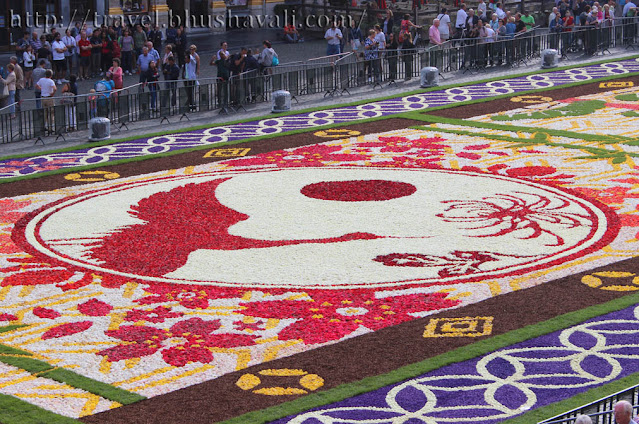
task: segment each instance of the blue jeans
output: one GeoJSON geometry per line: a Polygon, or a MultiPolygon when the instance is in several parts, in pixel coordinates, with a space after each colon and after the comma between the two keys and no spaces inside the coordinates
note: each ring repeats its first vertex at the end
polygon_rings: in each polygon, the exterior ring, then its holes
{"type": "Polygon", "coordinates": [[[42,109],[41,97],[41,93],[40,91],[36,91],[34,92],[36,101],[35,101],[37,110],[38,109],[42,109]]]}
{"type": "Polygon", "coordinates": [[[148,85],[151,98],[151,108],[155,109],[156,107],[157,91],[157,87],[156,83],[151,83],[148,85]]]}
{"type": "Polygon", "coordinates": [[[16,91],[14,90],[9,90],[9,98],[10,112],[11,114],[15,114],[15,105],[12,103],[15,103],[15,95],[16,91]]]}
{"type": "Polygon", "coordinates": [[[340,53],[340,45],[338,44],[334,45],[332,44],[328,44],[327,47],[327,56],[335,55],[340,53]]]}

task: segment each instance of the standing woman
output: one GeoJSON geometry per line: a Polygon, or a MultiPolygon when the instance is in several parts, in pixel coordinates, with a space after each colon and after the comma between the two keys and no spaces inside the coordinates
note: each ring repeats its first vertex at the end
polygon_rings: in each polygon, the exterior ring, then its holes
{"type": "Polygon", "coordinates": [[[389,41],[390,36],[393,32],[393,13],[391,9],[387,9],[386,12],[386,16],[381,26],[384,34],[386,35],[386,40],[389,41]]]}
{"type": "MultiPolygon", "coordinates": [[[[186,45],[187,41],[186,36],[182,28],[178,28],[176,32],[175,51],[179,59],[181,62],[181,58],[184,58],[186,53],[188,53],[186,50],[187,46],[186,45]]],[[[182,66],[182,62],[178,65],[182,66]]]]}
{"type": "Polygon", "coordinates": [[[33,89],[33,82],[32,75],[34,64],[36,58],[33,52],[33,48],[31,45],[27,45],[25,50],[23,54],[24,76],[25,80],[25,88],[29,89],[33,89]]]}
{"type": "MultiPolygon", "coordinates": [[[[410,30],[411,28],[415,28],[419,29],[422,27],[416,25],[410,21],[410,16],[409,14],[405,14],[403,19],[400,24],[399,40],[399,43],[403,43],[405,39],[407,39],[410,34],[410,30]]],[[[412,39],[411,42],[412,44],[412,39]]]]}
{"type": "Polygon", "coordinates": [[[271,73],[273,71],[268,69],[279,64],[279,59],[277,54],[273,48],[269,40],[264,40],[263,43],[264,48],[260,54],[259,53],[258,61],[264,74],[271,73]]]}
{"type": "Polygon", "coordinates": [[[197,49],[197,48],[193,43],[189,48],[190,61],[194,64],[195,68],[195,74],[196,80],[198,76],[199,78],[200,68],[200,58],[198,54],[196,53],[197,49]]]}
{"type": "Polygon", "coordinates": [[[114,58],[112,61],[112,67],[107,71],[111,72],[114,84],[114,88],[117,90],[123,88],[123,68],[120,66],[121,62],[119,58],[114,58]]]}
{"type": "Polygon", "coordinates": [[[186,89],[187,99],[189,106],[190,111],[194,111],[196,107],[194,100],[195,95],[194,93],[195,89],[195,85],[197,82],[197,76],[196,71],[197,67],[196,63],[192,61],[192,57],[190,54],[186,54],[184,60],[185,62],[183,66],[183,78],[185,79],[184,84],[186,89]]]}
{"type": "Polygon", "coordinates": [[[396,80],[397,76],[397,60],[399,45],[396,38],[394,33],[391,32],[389,35],[387,47],[387,58],[389,66],[389,78],[391,82],[396,80]]]}
{"type": "Polygon", "coordinates": [[[4,83],[7,87],[9,92],[9,101],[11,117],[12,119],[16,117],[15,112],[15,102],[16,84],[17,78],[14,71],[15,66],[11,63],[6,66],[9,72],[5,80],[0,74],[0,82],[4,83]]]}
{"type": "Polygon", "coordinates": [[[409,31],[407,36],[402,43],[402,51],[403,59],[405,67],[405,80],[409,80],[412,78],[413,58],[414,50],[415,46],[412,41],[412,36],[409,31]]]}
{"type": "Polygon", "coordinates": [[[377,63],[379,60],[379,54],[378,43],[375,38],[376,34],[375,30],[371,29],[368,36],[365,41],[365,59],[368,65],[368,76],[369,82],[372,82],[372,77],[374,74],[375,82],[378,82],[379,74],[377,63]]]}
{"type": "Polygon", "coordinates": [[[62,89],[62,95],[61,104],[65,105],[67,129],[71,131],[76,129],[76,109],[75,105],[78,92],[77,84],[75,75],[71,75],[68,83],[65,83],[62,89]]]}
{"type": "Polygon", "coordinates": [[[156,109],[157,101],[157,96],[158,84],[160,73],[155,61],[151,61],[149,64],[149,67],[146,73],[146,84],[148,84],[150,95],[151,93],[151,107],[154,111],[156,109]]]}
{"type": "Polygon", "coordinates": [[[354,19],[351,22],[351,27],[348,32],[348,36],[352,51],[357,52],[361,51],[362,38],[363,38],[361,30],[354,19]]]}
{"type": "Polygon", "coordinates": [[[102,41],[102,48],[101,52],[102,56],[101,61],[101,68],[103,73],[107,72],[112,63],[112,42],[109,36],[105,30],[102,34],[101,43],[102,41]]]}
{"type": "Polygon", "coordinates": [[[128,29],[124,31],[124,35],[121,37],[120,42],[122,59],[122,63],[123,71],[128,75],[132,75],[133,67],[133,57],[134,41],[129,30],[128,29]]]}

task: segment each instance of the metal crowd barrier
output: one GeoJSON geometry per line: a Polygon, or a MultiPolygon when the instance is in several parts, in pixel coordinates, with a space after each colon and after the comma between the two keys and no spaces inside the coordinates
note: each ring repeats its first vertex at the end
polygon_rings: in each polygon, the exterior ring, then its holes
{"type": "Polygon", "coordinates": [[[618,401],[623,400],[629,401],[633,407],[633,416],[639,412],[639,384],[631,387],[580,407],[540,422],[537,424],[573,424],[577,416],[583,414],[590,416],[594,424],[614,424],[614,414],[613,410],[614,406],[618,401]]]}
{"type": "Polygon", "coordinates": [[[626,18],[603,24],[599,27],[579,27],[567,32],[550,32],[546,29],[537,28],[511,38],[499,38],[492,40],[468,39],[456,39],[435,47],[381,51],[379,59],[366,61],[362,52],[351,52],[266,68],[262,73],[255,70],[232,76],[227,81],[216,77],[211,79],[167,81],[145,86],[138,84],[111,93],[108,97],[97,93],[97,100],[91,100],[90,95],[75,96],[71,104],[61,104],[63,98],[55,97],[55,106],[44,109],[33,100],[24,100],[16,109],[15,118],[11,117],[10,107],[0,108],[0,140],[4,143],[53,135],[64,138],[68,130],[87,130],[89,120],[95,116],[106,116],[113,122],[116,131],[132,122],[153,119],[167,120],[174,115],[182,119],[195,112],[218,110],[222,113],[234,113],[245,109],[246,104],[268,102],[273,91],[288,90],[294,99],[301,95],[321,94],[333,96],[348,93],[355,88],[369,86],[375,88],[393,84],[397,81],[418,78],[420,69],[425,66],[437,67],[442,73],[459,71],[481,72],[490,67],[525,65],[539,57],[542,50],[555,47],[564,57],[569,54],[586,55],[604,54],[614,47],[638,48],[638,18],[626,18]]]}

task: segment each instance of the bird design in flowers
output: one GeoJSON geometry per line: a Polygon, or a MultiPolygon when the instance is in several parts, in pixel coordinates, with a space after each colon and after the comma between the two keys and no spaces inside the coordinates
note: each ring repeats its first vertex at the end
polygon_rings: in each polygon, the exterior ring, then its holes
{"type": "Polygon", "coordinates": [[[345,241],[374,239],[379,237],[373,234],[357,232],[345,234],[339,237],[316,239],[290,240],[262,240],[233,235],[229,233],[229,228],[239,222],[248,219],[248,215],[238,212],[222,204],[215,196],[215,189],[229,178],[225,178],[199,184],[190,184],[173,189],[168,192],[160,192],[142,200],[132,208],[131,213],[145,223],[123,228],[108,235],[92,249],[92,257],[99,260],[106,266],[129,272],[152,276],[161,276],[176,270],[185,264],[190,253],[199,249],[222,250],[236,250],[252,248],[264,248],[300,244],[323,243],[332,243],[345,241]],[[133,239],[138,246],[131,246],[133,239]],[[184,213],[174,213],[178,209],[184,213]]]}

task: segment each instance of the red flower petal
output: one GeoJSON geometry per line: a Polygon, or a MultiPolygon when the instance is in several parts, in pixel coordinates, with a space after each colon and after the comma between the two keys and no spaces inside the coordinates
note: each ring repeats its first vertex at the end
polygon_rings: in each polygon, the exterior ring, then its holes
{"type": "Polygon", "coordinates": [[[105,316],[109,314],[113,307],[107,303],[94,298],[86,302],[77,306],[78,310],[85,315],[90,316],[105,316]]]}
{"type": "Polygon", "coordinates": [[[481,158],[481,155],[473,153],[464,152],[460,152],[455,155],[461,158],[465,158],[473,160],[477,160],[481,158]]]}
{"type": "Polygon", "coordinates": [[[35,271],[31,270],[32,271],[26,271],[6,277],[2,282],[2,286],[28,285],[51,284],[67,280],[74,275],[74,272],[66,270],[39,270],[35,271]]]}
{"type": "Polygon", "coordinates": [[[200,318],[192,318],[187,320],[179,322],[175,324],[170,328],[170,332],[175,335],[179,334],[190,333],[198,335],[206,336],[221,327],[220,320],[205,321],[200,318]]]}
{"type": "Polygon", "coordinates": [[[210,363],[213,359],[213,354],[208,349],[201,347],[191,347],[187,345],[184,346],[172,347],[162,351],[162,355],[165,362],[176,367],[181,367],[190,362],[210,363]]]}
{"type": "Polygon", "coordinates": [[[211,347],[230,348],[242,346],[249,346],[255,344],[254,339],[258,337],[256,336],[241,334],[215,334],[207,337],[205,341],[206,345],[211,347]]]}
{"type": "Polygon", "coordinates": [[[98,352],[98,354],[106,357],[106,359],[112,362],[134,358],[138,358],[151,355],[158,351],[159,348],[154,346],[151,347],[144,344],[132,343],[134,344],[120,345],[98,352]]]}
{"type": "Polygon", "coordinates": [[[38,317],[40,318],[53,319],[60,317],[61,315],[59,312],[53,309],[40,307],[37,307],[33,309],[33,314],[38,317]]]}
{"type": "Polygon", "coordinates": [[[116,330],[111,330],[104,332],[107,336],[120,339],[124,341],[137,342],[143,342],[149,340],[157,340],[157,344],[166,339],[166,332],[167,331],[151,327],[124,325],[116,330]]]}
{"type": "Polygon", "coordinates": [[[18,319],[15,315],[6,313],[2,313],[4,314],[0,314],[0,321],[14,321],[18,319]]]}
{"type": "Polygon", "coordinates": [[[85,331],[93,325],[93,323],[89,321],[81,321],[83,322],[72,323],[68,323],[57,326],[50,329],[42,335],[42,339],[46,339],[57,338],[71,335],[85,331]]]}

